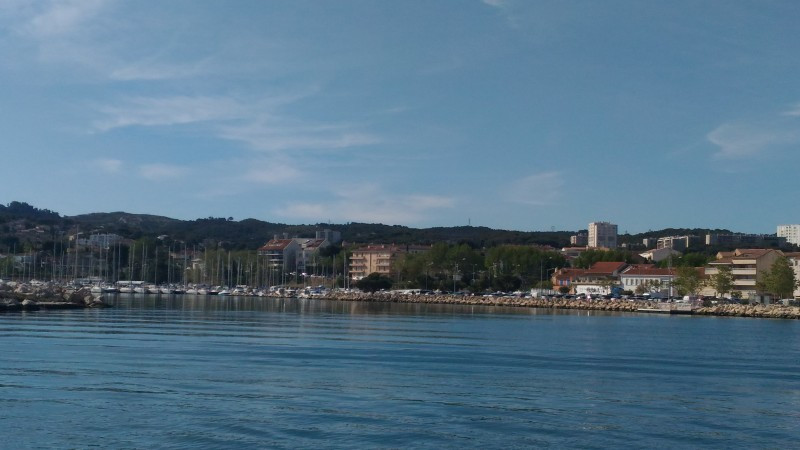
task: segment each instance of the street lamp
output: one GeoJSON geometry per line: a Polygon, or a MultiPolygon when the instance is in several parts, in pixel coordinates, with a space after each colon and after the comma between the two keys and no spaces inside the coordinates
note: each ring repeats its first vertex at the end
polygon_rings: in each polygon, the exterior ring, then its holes
{"type": "MultiPolygon", "coordinates": [[[[544,272],[543,268],[544,264],[544,258],[540,258],[540,287],[544,279],[544,272]]],[[[546,258],[549,262],[552,258],[548,256],[549,257],[546,258]]]]}

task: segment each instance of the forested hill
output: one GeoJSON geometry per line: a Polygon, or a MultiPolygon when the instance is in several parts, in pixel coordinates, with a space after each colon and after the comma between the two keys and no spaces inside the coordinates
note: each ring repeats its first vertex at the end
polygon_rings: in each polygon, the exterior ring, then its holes
{"type": "MultiPolygon", "coordinates": [[[[61,239],[65,234],[75,232],[76,228],[85,233],[114,233],[133,239],[166,235],[172,239],[191,245],[211,242],[218,243],[229,249],[255,249],[276,235],[287,234],[292,237],[313,237],[316,231],[329,229],[340,232],[344,241],[352,243],[421,244],[431,244],[436,242],[467,243],[476,248],[491,247],[504,244],[537,245],[546,245],[558,248],[569,245],[569,238],[577,231],[525,231],[503,230],[472,226],[417,228],[395,225],[360,223],[292,225],[249,219],[237,221],[230,218],[219,218],[211,217],[192,220],[181,220],[160,216],[122,212],[96,213],[73,216],[62,216],[50,210],[37,208],[23,202],[12,202],[7,205],[0,204],[0,252],[6,247],[29,240],[61,239]],[[37,234],[23,232],[39,226],[47,230],[37,234]]],[[[678,235],[693,235],[702,236],[706,233],[730,233],[726,230],[668,228],[662,230],[636,234],[622,234],[618,242],[627,244],[634,248],[642,243],[642,238],[678,235]]]]}
{"type": "Polygon", "coordinates": [[[21,242],[27,239],[46,240],[78,230],[84,233],[116,233],[128,238],[138,239],[144,237],[166,235],[175,240],[185,242],[189,245],[213,241],[232,249],[253,249],[259,247],[274,236],[286,233],[291,237],[313,237],[316,231],[329,229],[340,232],[344,241],[354,243],[419,244],[431,244],[436,242],[467,243],[476,247],[489,247],[502,244],[532,244],[559,247],[568,245],[571,231],[537,232],[505,230],[469,226],[424,228],[415,228],[397,225],[372,224],[364,223],[295,225],[267,222],[255,219],[234,220],[230,218],[219,218],[211,217],[192,220],[181,220],[160,216],[122,212],[96,213],[72,216],[62,216],[55,212],[36,208],[26,203],[12,202],[8,206],[0,205],[0,236],[7,241],[21,242]],[[38,226],[46,226],[47,232],[38,234],[22,233],[38,226]]]}

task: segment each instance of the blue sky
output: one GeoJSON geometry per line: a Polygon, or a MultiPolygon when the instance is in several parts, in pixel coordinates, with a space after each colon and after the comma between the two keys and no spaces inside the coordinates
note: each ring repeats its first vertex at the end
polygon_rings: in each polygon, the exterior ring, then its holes
{"type": "Polygon", "coordinates": [[[721,227],[740,231],[774,233],[777,223],[800,223],[798,171],[800,154],[800,4],[795,1],[551,1],[517,0],[379,1],[229,1],[0,0],[0,202],[23,201],[68,215],[119,210],[189,219],[209,216],[259,219],[283,223],[376,222],[422,227],[472,224],[514,230],[578,230],[599,219],[618,223],[621,233],[669,227],[721,227]]]}

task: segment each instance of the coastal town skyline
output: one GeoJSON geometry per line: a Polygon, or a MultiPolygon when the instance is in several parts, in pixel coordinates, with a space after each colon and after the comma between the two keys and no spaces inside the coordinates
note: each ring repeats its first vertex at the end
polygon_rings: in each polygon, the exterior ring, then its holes
{"type": "Polygon", "coordinates": [[[748,2],[644,4],[628,1],[611,4],[554,3],[495,0],[459,2],[238,2],[233,6],[176,1],[164,5],[102,0],[53,2],[7,0],[0,3],[0,47],[6,56],[0,64],[5,120],[0,121],[5,202],[22,201],[66,215],[118,210],[189,220],[211,216],[295,224],[360,222],[404,225],[417,228],[469,225],[515,230],[582,230],[591,220],[617,223],[621,234],[668,228],[722,228],[745,233],[775,233],[776,225],[799,223],[794,169],[800,161],[800,100],[798,93],[798,8],[788,0],[756,5],[748,2]]]}

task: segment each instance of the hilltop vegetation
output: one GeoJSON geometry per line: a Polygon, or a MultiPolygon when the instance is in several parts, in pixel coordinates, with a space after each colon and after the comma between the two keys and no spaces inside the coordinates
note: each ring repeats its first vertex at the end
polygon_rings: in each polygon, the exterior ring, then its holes
{"type": "MultiPolygon", "coordinates": [[[[161,216],[121,212],[95,213],[73,216],[62,216],[56,212],[37,208],[26,203],[14,201],[6,205],[0,205],[0,253],[26,247],[40,248],[49,242],[65,240],[66,236],[79,230],[84,233],[114,233],[130,239],[154,238],[167,235],[171,241],[191,245],[220,247],[229,250],[254,250],[276,235],[286,234],[290,236],[313,237],[316,231],[329,229],[340,232],[346,243],[379,243],[403,245],[419,244],[430,245],[440,242],[452,244],[466,244],[473,248],[490,248],[502,245],[532,245],[558,248],[569,246],[569,238],[577,231],[526,231],[502,230],[472,226],[418,228],[396,225],[365,223],[291,225],[263,221],[250,218],[237,221],[232,218],[210,217],[191,220],[180,220],[161,216]]],[[[707,233],[732,233],[728,230],[707,229],[667,228],[659,231],[620,235],[618,242],[628,244],[633,251],[640,247],[643,238],[676,235],[703,235],[707,233]]],[[[709,249],[691,249],[705,253],[709,249]]]]}
{"type": "Polygon", "coordinates": [[[193,220],[181,220],[160,216],[122,212],[96,213],[73,216],[62,216],[50,210],[36,208],[26,203],[12,202],[7,206],[0,205],[0,252],[22,247],[25,242],[30,242],[34,248],[45,241],[63,239],[69,234],[79,231],[83,233],[114,233],[130,239],[140,239],[146,237],[169,236],[172,241],[178,241],[191,245],[215,244],[230,250],[254,250],[276,235],[302,236],[311,237],[319,230],[328,229],[340,232],[344,241],[351,243],[382,243],[403,245],[418,244],[430,245],[437,242],[464,243],[476,248],[492,247],[504,244],[531,244],[558,248],[568,245],[571,231],[533,232],[494,229],[468,226],[452,227],[412,228],[407,226],[363,223],[290,225],[263,221],[250,218],[238,221],[232,218],[210,217],[193,220]]]}

